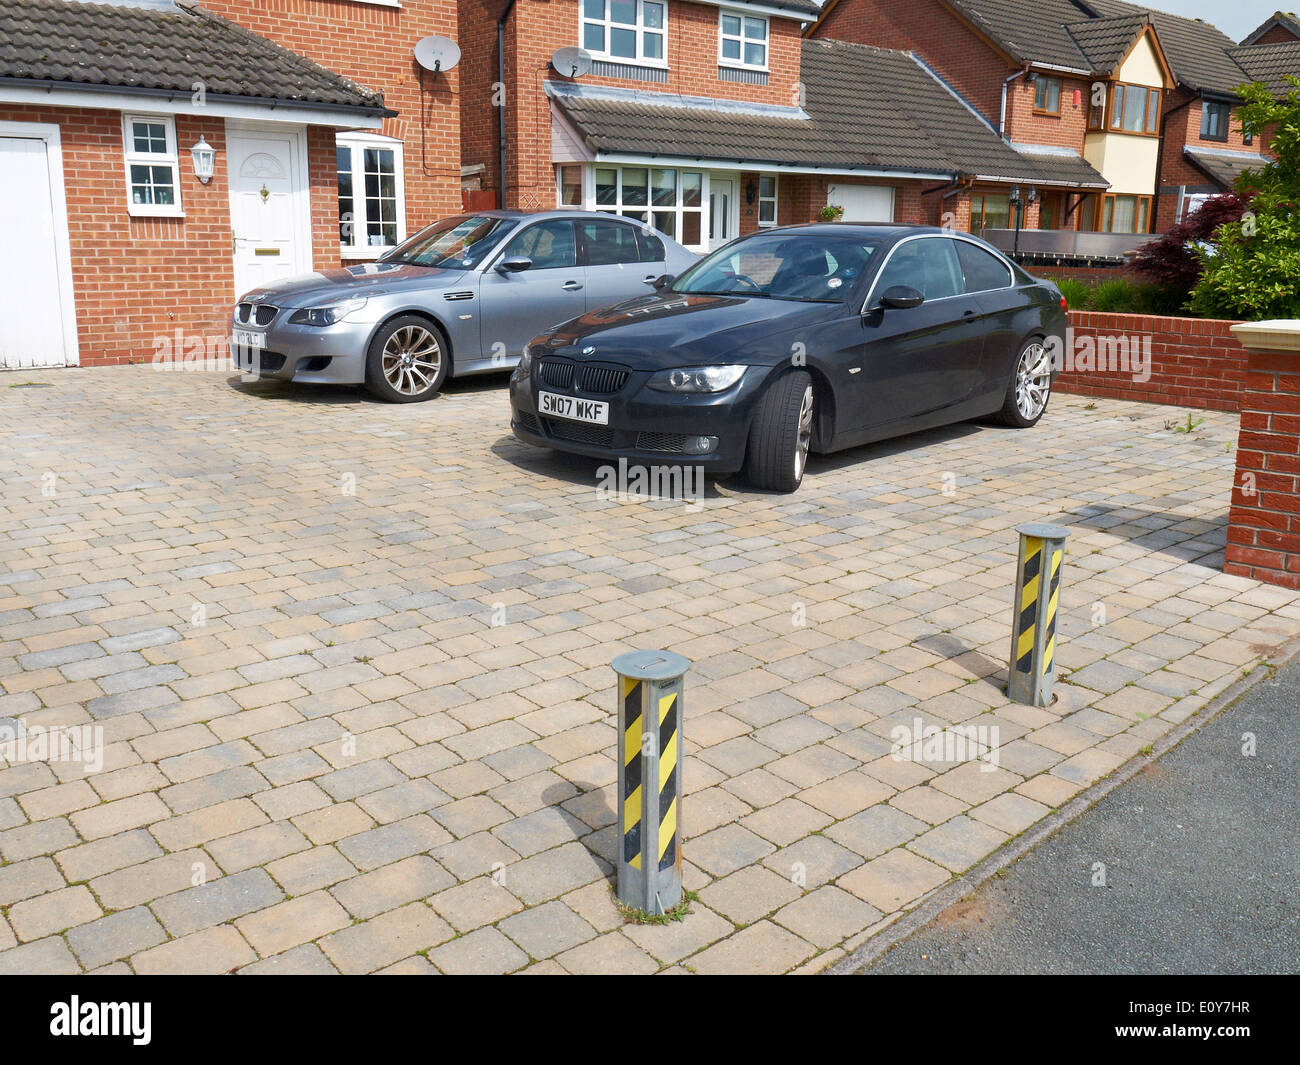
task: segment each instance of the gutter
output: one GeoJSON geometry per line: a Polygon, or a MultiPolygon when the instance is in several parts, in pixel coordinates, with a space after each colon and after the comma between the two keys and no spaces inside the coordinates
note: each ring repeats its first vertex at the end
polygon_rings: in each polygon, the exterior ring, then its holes
{"type": "MultiPolygon", "coordinates": [[[[145,97],[174,103],[178,100],[190,100],[194,96],[191,89],[167,89],[61,81],[50,79],[0,78],[0,99],[7,88],[43,91],[52,97],[63,92],[145,97]]],[[[262,106],[274,109],[283,108],[368,117],[395,117],[399,114],[382,104],[347,104],[300,100],[276,97],[244,96],[207,92],[206,100],[242,107],[262,106]]],[[[202,113],[196,106],[192,113],[202,113]]]]}
{"type": "Polygon", "coordinates": [[[1005,127],[1007,110],[1008,88],[1011,82],[1028,74],[1031,66],[1027,63],[1023,68],[1004,79],[1001,89],[1001,96],[1000,117],[998,129],[999,136],[1005,139],[1005,127]]]}

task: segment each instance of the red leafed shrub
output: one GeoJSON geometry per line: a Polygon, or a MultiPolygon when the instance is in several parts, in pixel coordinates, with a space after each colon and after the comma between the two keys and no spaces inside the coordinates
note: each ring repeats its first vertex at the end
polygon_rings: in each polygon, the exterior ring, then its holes
{"type": "Polygon", "coordinates": [[[1249,199],[1233,191],[1207,199],[1159,238],[1146,244],[1134,257],[1130,268],[1145,279],[1168,288],[1182,298],[1186,298],[1199,279],[1204,266],[1194,250],[1197,246],[1213,243],[1215,235],[1221,226],[1240,221],[1249,204],[1249,199]]]}

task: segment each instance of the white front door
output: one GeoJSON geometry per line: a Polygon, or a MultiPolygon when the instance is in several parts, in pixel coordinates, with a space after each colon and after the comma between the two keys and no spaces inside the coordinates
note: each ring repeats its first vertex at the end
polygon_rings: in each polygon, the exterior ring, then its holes
{"type": "Polygon", "coordinates": [[[4,251],[0,261],[0,368],[11,369],[60,366],[77,363],[75,326],[69,267],[66,260],[68,241],[66,221],[56,226],[56,219],[66,219],[61,172],[56,174],[52,164],[62,165],[57,152],[44,136],[11,136],[0,129],[0,231],[4,236],[4,251]]]}
{"type": "Polygon", "coordinates": [[[709,186],[710,237],[708,249],[713,250],[728,242],[735,237],[738,218],[738,206],[736,200],[736,183],[734,177],[725,175],[711,175],[709,186]]]}
{"type": "Polygon", "coordinates": [[[228,142],[232,228],[234,240],[234,270],[236,298],[253,288],[311,270],[309,207],[303,160],[305,130],[295,128],[259,130],[228,126],[228,142]]]}
{"type": "Polygon", "coordinates": [[[831,184],[828,188],[827,203],[845,208],[841,220],[847,222],[892,222],[894,217],[894,191],[892,187],[854,184],[831,184]]]}

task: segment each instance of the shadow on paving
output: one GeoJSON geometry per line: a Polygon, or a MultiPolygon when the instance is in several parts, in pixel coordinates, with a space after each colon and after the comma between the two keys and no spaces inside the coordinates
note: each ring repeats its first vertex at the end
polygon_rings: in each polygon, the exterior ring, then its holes
{"type": "Polygon", "coordinates": [[[1300,659],[1254,687],[1228,709],[961,902],[955,904],[865,970],[868,974],[1293,973],[1300,969],[1300,917],[1296,885],[1300,870],[1300,790],[1294,786],[1300,767],[1300,659]],[[1242,753],[1251,735],[1257,747],[1253,757],[1242,753]],[[1100,863],[1104,866],[1104,886],[1094,886],[1100,863]]]}

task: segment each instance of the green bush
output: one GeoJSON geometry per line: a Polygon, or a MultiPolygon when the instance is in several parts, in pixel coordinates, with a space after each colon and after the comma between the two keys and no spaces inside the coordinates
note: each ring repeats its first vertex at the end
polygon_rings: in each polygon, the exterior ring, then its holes
{"type": "Polygon", "coordinates": [[[1090,293],[1090,287],[1083,282],[1073,278],[1061,278],[1055,282],[1066,300],[1069,308],[1082,310],[1086,309],[1090,293]]]}
{"type": "Polygon", "coordinates": [[[1240,222],[1223,225],[1217,233],[1217,244],[1198,249],[1204,272],[1191,296],[1190,305],[1199,314],[1212,317],[1252,319],[1300,318],[1300,217],[1295,208],[1300,199],[1300,78],[1287,76],[1292,86],[1285,99],[1279,101],[1261,84],[1242,86],[1238,91],[1246,102],[1240,111],[1243,128],[1257,137],[1270,126],[1274,131],[1269,147],[1274,159],[1257,171],[1247,171],[1238,180],[1238,192],[1251,194],[1249,210],[1240,222]]]}
{"type": "Polygon", "coordinates": [[[1175,316],[1185,313],[1182,308],[1183,299],[1177,289],[1153,283],[1136,283],[1124,278],[1116,278],[1099,283],[1095,287],[1074,279],[1062,279],[1057,284],[1071,309],[1118,313],[1175,316]]]}
{"type": "Polygon", "coordinates": [[[1091,290],[1089,304],[1090,309],[1101,312],[1126,313],[1130,311],[1134,303],[1133,286],[1125,280],[1118,280],[1103,281],[1091,290]]]}

